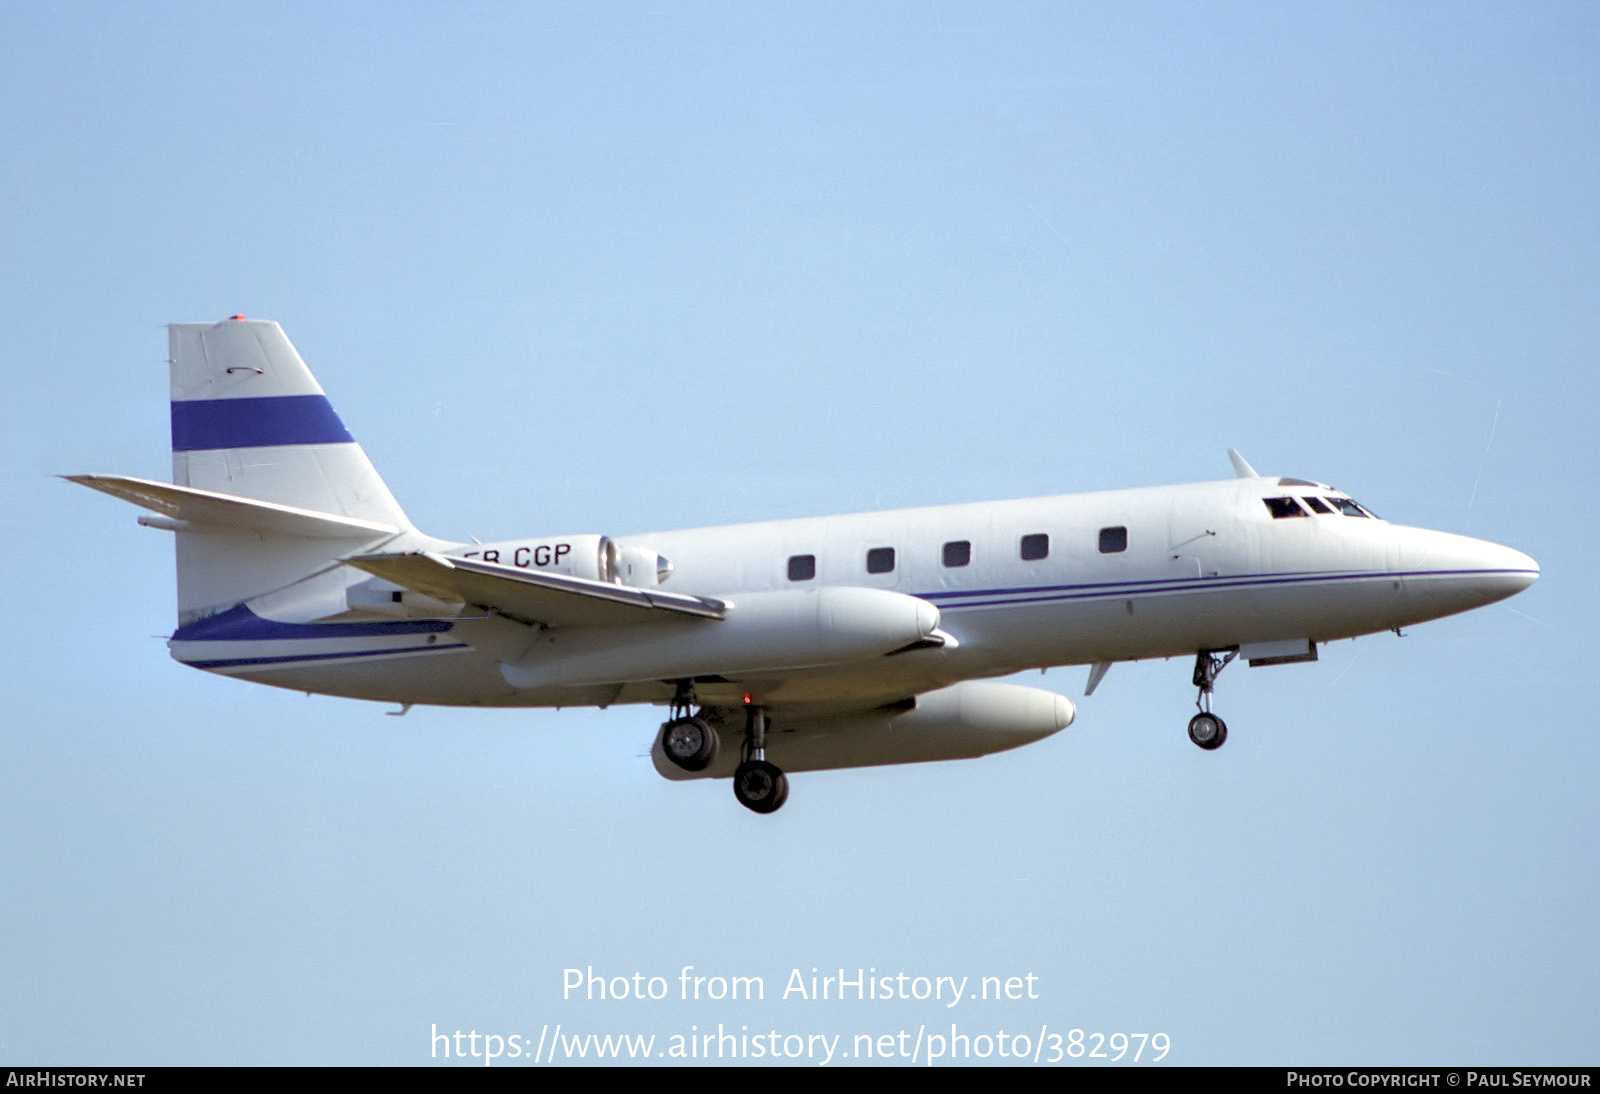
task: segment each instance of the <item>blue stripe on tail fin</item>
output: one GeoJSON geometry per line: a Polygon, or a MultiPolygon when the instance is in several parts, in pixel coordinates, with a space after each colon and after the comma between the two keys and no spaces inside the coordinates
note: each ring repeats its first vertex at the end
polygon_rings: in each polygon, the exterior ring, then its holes
{"type": "Polygon", "coordinates": [[[324,395],[291,395],[281,396],[214,399],[173,402],[171,406],[172,449],[176,452],[286,445],[351,443],[355,441],[324,395]]]}

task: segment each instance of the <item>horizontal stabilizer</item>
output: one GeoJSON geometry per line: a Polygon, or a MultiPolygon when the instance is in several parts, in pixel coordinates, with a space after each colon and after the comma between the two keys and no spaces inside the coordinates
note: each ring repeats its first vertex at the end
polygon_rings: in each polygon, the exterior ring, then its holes
{"type": "Polygon", "coordinates": [[[279,535],[315,538],[371,538],[398,533],[401,529],[391,524],[355,518],[166,483],[121,476],[75,475],[64,478],[144,507],[178,521],[279,535]]]}
{"type": "Polygon", "coordinates": [[[423,552],[361,555],[343,560],[349,565],[438,600],[478,605],[518,621],[556,626],[578,626],[633,623],[662,618],[661,612],[717,619],[725,617],[726,605],[713,599],[614,584],[545,571],[520,568],[423,552]]]}

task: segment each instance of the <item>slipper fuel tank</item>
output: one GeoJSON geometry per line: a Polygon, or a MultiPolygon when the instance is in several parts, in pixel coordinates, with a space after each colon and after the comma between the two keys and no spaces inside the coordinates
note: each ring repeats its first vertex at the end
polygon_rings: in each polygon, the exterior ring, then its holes
{"type": "Polygon", "coordinates": [[[576,686],[717,675],[728,676],[830,666],[884,655],[931,638],[939,624],[939,609],[925,600],[889,590],[847,587],[743,593],[726,599],[726,617],[720,620],[685,618],[645,624],[556,628],[544,631],[526,655],[501,665],[502,675],[512,687],[524,690],[553,685],[576,686]]]}

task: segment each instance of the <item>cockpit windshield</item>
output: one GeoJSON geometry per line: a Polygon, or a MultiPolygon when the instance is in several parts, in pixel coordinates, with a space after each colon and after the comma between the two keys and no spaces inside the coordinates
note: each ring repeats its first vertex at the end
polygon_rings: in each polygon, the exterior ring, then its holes
{"type": "Polygon", "coordinates": [[[1352,499],[1334,496],[1329,496],[1324,499],[1332,505],[1340,512],[1347,516],[1360,517],[1367,517],[1378,519],[1375,514],[1354,502],[1352,499]]]}
{"type": "Polygon", "coordinates": [[[1293,497],[1275,497],[1262,499],[1273,519],[1304,517],[1311,515],[1324,516],[1343,515],[1352,517],[1378,519],[1375,514],[1348,498],[1334,495],[1302,495],[1297,499],[1293,497]]]}

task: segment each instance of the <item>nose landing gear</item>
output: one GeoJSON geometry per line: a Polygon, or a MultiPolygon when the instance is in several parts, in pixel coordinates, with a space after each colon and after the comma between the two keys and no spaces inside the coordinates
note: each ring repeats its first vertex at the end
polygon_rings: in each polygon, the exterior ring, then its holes
{"type": "Polygon", "coordinates": [[[1193,717],[1188,724],[1188,737],[1199,747],[1208,751],[1220,748],[1227,738],[1227,728],[1225,722],[1219,717],[1209,712],[1202,711],[1193,717]]]}
{"type": "Polygon", "coordinates": [[[1204,750],[1211,751],[1221,747],[1227,739],[1227,728],[1224,721],[1210,711],[1210,698],[1220,672],[1239,654],[1236,648],[1219,658],[1214,651],[1204,650],[1198,652],[1192,679],[1199,692],[1196,704],[1200,711],[1188,723],[1188,735],[1192,742],[1204,750]]]}

